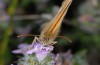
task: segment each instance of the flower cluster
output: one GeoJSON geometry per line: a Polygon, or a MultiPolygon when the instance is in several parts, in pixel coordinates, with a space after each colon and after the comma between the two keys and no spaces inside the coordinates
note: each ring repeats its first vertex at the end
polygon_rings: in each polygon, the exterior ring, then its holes
{"type": "Polygon", "coordinates": [[[53,46],[43,46],[40,42],[37,42],[33,43],[31,45],[27,44],[20,44],[18,47],[19,49],[11,51],[16,54],[20,53],[25,54],[33,54],[34,53],[40,62],[41,61],[47,56],[47,54],[53,50],[53,46]]]}

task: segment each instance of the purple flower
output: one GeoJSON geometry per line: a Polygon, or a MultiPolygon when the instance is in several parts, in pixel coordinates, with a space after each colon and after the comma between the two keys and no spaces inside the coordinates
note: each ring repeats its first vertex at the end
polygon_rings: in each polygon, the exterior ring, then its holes
{"type": "Polygon", "coordinates": [[[22,54],[26,51],[28,50],[26,49],[28,49],[30,45],[25,43],[23,43],[19,45],[18,48],[20,49],[14,50],[11,52],[17,54],[23,53],[22,54]]]}
{"type": "Polygon", "coordinates": [[[30,45],[28,44],[21,44],[17,47],[20,49],[14,50],[13,49],[12,53],[19,54],[19,53],[26,54],[33,54],[33,52],[36,56],[38,60],[38,61],[42,61],[47,55],[49,53],[53,50],[53,46],[45,46],[41,44],[38,42],[35,43],[30,45]]]}
{"type": "Polygon", "coordinates": [[[42,61],[47,55],[49,53],[53,50],[53,46],[43,46],[42,44],[38,43],[37,42],[34,46],[34,48],[26,52],[28,54],[35,53],[37,58],[38,58],[39,61],[42,61]]]}

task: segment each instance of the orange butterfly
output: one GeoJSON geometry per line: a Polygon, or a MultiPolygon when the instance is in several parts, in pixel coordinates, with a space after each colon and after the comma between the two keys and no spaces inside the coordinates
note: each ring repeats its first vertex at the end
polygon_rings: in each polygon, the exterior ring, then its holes
{"type": "MultiPolygon", "coordinates": [[[[63,37],[61,36],[57,36],[59,32],[61,25],[63,19],[66,14],[66,12],[67,12],[69,7],[72,2],[72,0],[64,0],[64,3],[63,1],[62,5],[59,10],[55,16],[50,22],[46,24],[42,31],[40,35],[35,35],[35,36],[39,36],[39,38],[36,37],[36,39],[42,43],[44,45],[52,45],[56,43],[55,41],[54,43],[55,38],[58,37],[63,37]]],[[[30,34],[26,35],[19,35],[22,36],[32,36],[34,35],[28,35],[30,34]]],[[[70,41],[72,40],[67,39],[70,41]]]]}

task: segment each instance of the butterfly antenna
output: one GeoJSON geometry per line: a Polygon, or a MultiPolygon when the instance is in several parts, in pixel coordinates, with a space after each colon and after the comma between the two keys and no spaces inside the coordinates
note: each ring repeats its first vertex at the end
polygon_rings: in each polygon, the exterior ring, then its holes
{"type": "Polygon", "coordinates": [[[66,37],[62,36],[58,36],[56,37],[62,38],[68,40],[71,44],[72,42],[72,40],[66,37]]]}
{"type": "Polygon", "coordinates": [[[39,36],[39,35],[27,34],[20,34],[22,35],[18,35],[17,37],[21,37],[30,36],[39,36]]]}

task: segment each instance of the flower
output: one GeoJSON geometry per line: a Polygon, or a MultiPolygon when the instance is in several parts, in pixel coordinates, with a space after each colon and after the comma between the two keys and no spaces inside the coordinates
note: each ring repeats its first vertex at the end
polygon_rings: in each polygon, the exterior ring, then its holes
{"type": "Polygon", "coordinates": [[[24,43],[21,44],[17,47],[20,49],[14,50],[13,49],[12,53],[17,54],[23,54],[23,52],[25,52],[28,48],[28,47],[31,45],[24,43]]]}
{"type": "Polygon", "coordinates": [[[33,52],[36,56],[39,62],[43,60],[44,60],[48,53],[49,53],[53,50],[53,46],[43,46],[40,42],[36,42],[36,43],[30,45],[28,44],[23,43],[25,44],[21,44],[17,47],[20,49],[14,50],[13,49],[12,53],[19,54],[19,53],[24,54],[33,54],[33,52]]]}

